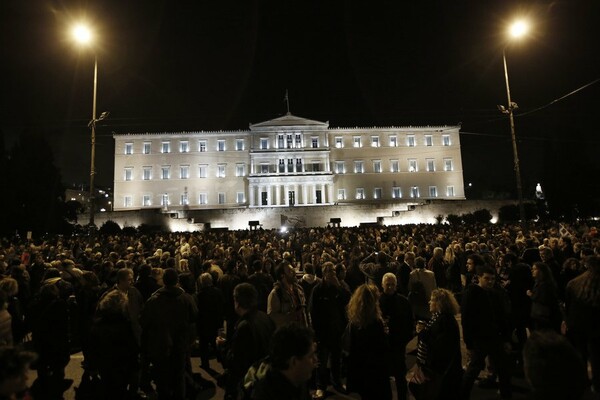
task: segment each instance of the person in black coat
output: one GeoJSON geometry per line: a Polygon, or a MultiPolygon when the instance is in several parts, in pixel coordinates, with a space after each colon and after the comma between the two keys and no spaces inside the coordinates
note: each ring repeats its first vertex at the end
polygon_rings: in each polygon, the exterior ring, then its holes
{"type": "Polygon", "coordinates": [[[214,286],[211,274],[207,272],[201,274],[198,280],[198,291],[196,295],[196,301],[198,308],[197,328],[198,330],[200,358],[201,363],[200,367],[206,371],[211,372],[210,363],[210,355],[211,349],[215,346],[218,330],[223,327],[224,317],[224,304],[223,295],[220,289],[214,286]]]}
{"type": "Polygon", "coordinates": [[[562,315],[559,304],[556,285],[551,270],[545,263],[539,262],[535,262],[532,268],[532,275],[534,279],[534,287],[526,292],[531,299],[531,326],[533,330],[538,330],[551,329],[559,333],[562,315]]]}
{"type": "Polygon", "coordinates": [[[415,325],[413,311],[407,298],[397,292],[397,281],[396,276],[392,273],[386,273],[383,277],[382,281],[383,293],[380,297],[379,302],[383,318],[387,325],[389,331],[388,335],[392,354],[391,361],[391,373],[395,379],[397,390],[399,400],[407,399],[406,370],[406,346],[413,337],[415,325]]]}

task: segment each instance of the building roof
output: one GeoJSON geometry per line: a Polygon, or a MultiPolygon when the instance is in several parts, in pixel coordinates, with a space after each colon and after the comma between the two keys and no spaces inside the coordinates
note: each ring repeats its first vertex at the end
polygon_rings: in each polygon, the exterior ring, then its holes
{"type": "Polygon", "coordinates": [[[296,116],[290,113],[288,113],[285,115],[277,118],[262,122],[254,124],[250,124],[250,129],[253,130],[257,128],[264,129],[264,128],[288,126],[301,126],[305,127],[310,126],[322,128],[326,129],[329,125],[329,122],[324,122],[312,120],[296,116]]]}

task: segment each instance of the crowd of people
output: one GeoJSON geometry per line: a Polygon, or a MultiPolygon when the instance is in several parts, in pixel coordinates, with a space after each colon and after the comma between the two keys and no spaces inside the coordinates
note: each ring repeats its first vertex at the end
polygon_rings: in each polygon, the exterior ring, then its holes
{"type": "Polygon", "coordinates": [[[474,384],[498,386],[500,398],[512,398],[511,378],[522,370],[531,386],[532,399],[562,398],[577,399],[600,391],[600,236],[595,227],[582,223],[570,225],[547,222],[523,228],[517,225],[411,225],[344,228],[300,228],[285,233],[273,230],[52,237],[36,240],[13,238],[0,241],[0,398],[60,399],[72,382],[64,376],[71,353],[82,350],[84,375],[78,389],[93,387],[96,398],[133,399],[156,395],[160,400],[194,398],[203,387],[192,372],[192,352],[197,352],[201,368],[214,377],[228,399],[324,399],[333,392],[359,394],[361,399],[391,400],[393,384],[399,400],[412,396],[417,399],[469,399],[474,384]],[[405,347],[417,335],[416,365],[407,372],[405,347]],[[37,379],[28,390],[22,378],[29,365],[37,370],[37,379]],[[221,375],[210,367],[213,357],[224,367],[221,375]],[[461,353],[461,339],[468,350],[466,359],[461,353]]]}

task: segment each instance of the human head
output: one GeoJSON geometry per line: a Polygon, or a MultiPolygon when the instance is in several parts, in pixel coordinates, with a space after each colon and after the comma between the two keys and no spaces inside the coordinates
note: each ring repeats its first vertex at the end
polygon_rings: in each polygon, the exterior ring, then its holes
{"type": "Polygon", "coordinates": [[[98,304],[98,312],[103,315],[110,314],[117,314],[126,315],[127,310],[128,300],[127,296],[122,292],[118,290],[112,290],[103,297],[98,304]]]}
{"type": "Polygon", "coordinates": [[[480,255],[476,254],[471,254],[467,256],[466,266],[468,271],[470,272],[474,272],[476,271],[478,266],[480,266],[484,265],[484,261],[482,257],[480,255]]]}
{"type": "Polygon", "coordinates": [[[411,267],[414,267],[416,257],[414,252],[410,251],[408,252],[406,252],[404,256],[404,262],[411,267]]]}
{"type": "Polygon", "coordinates": [[[212,275],[207,272],[203,272],[198,279],[199,285],[200,288],[204,288],[208,287],[213,286],[213,282],[212,275]]]}
{"type": "Polygon", "coordinates": [[[168,287],[172,287],[177,285],[178,281],[178,274],[176,270],[172,268],[167,268],[164,270],[163,277],[162,275],[164,285],[168,287]]]}
{"type": "Polygon", "coordinates": [[[523,350],[524,368],[525,375],[532,388],[535,399],[581,399],[587,382],[587,371],[584,363],[575,349],[564,336],[549,330],[544,331],[533,331],[526,342],[523,350]]]}
{"type": "Polygon", "coordinates": [[[295,271],[293,267],[288,262],[284,261],[277,265],[275,272],[275,276],[278,281],[283,283],[290,284],[294,283],[296,279],[295,276],[295,271]]]}
{"type": "Polygon", "coordinates": [[[0,290],[4,291],[7,295],[9,297],[17,296],[19,289],[18,281],[13,278],[7,277],[0,280],[0,290]]]}
{"type": "Polygon", "coordinates": [[[426,264],[426,262],[425,258],[421,257],[416,257],[415,262],[415,266],[416,268],[421,269],[425,268],[426,264]]]}
{"type": "Polygon", "coordinates": [[[430,311],[432,312],[447,313],[452,315],[456,315],[460,312],[460,308],[456,299],[452,292],[446,289],[439,288],[441,289],[434,289],[431,294],[430,305],[430,311]]]}
{"type": "Polygon", "coordinates": [[[246,283],[240,283],[234,288],[234,292],[233,294],[236,312],[240,315],[247,311],[255,309],[257,307],[258,295],[256,288],[252,284],[246,283]]]}
{"type": "Polygon", "coordinates": [[[27,384],[29,365],[37,358],[34,353],[23,351],[15,347],[9,346],[4,346],[0,348],[0,398],[12,398],[16,393],[20,393],[27,389],[27,384]]]}
{"type": "Polygon", "coordinates": [[[331,262],[327,262],[323,263],[322,268],[322,273],[323,279],[326,284],[332,283],[337,280],[337,277],[335,273],[335,265],[331,262]]]}
{"type": "Polygon", "coordinates": [[[535,280],[539,282],[554,282],[551,270],[547,264],[543,262],[534,262],[532,268],[532,275],[535,280]]]}
{"type": "Polygon", "coordinates": [[[388,272],[389,273],[385,273],[382,279],[382,284],[383,292],[387,295],[391,295],[395,293],[397,288],[397,280],[396,276],[392,273],[388,272]]]}
{"type": "Polygon", "coordinates": [[[495,283],[496,275],[494,268],[488,265],[484,264],[477,267],[476,272],[479,278],[478,281],[479,286],[484,289],[492,289],[495,283]]]}
{"type": "Polygon", "coordinates": [[[349,322],[363,329],[375,320],[381,320],[382,316],[378,301],[379,297],[379,292],[377,286],[370,284],[363,284],[356,289],[352,295],[347,307],[349,322]]]}
{"type": "Polygon", "coordinates": [[[132,270],[127,268],[122,268],[117,271],[117,285],[118,285],[120,289],[125,291],[127,290],[133,285],[134,281],[134,275],[132,270]]]}
{"type": "Polygon", "coordinates": [[[317,367],[318,360],[316,354],[316,345],[313,331],[309,328],[297,323],[293,322],[283,326],[276,330],[271,340],[271,346],[270,355],[272,367],[282,372],[295,386],[299,386],[310,379],[312,375],[312,371],[317,367]]]}

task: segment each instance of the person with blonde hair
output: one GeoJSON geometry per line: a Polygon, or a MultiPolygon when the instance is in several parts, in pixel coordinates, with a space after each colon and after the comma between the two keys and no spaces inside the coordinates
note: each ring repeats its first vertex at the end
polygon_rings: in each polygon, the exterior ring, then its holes
{"type": "Polygon", "coordinates": [[[348,327],[349,343],[348,347],[347,386],[347,391],[359,393],[363,400],[388,400],[392,398],[390,382],[390,348],[384,322],[379,304],[379,289],[373,284],[363,284],[355,290],[348,304],[347,310],[349,323],[348,327]]]}

